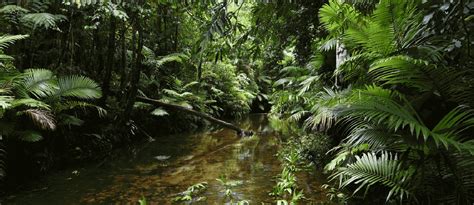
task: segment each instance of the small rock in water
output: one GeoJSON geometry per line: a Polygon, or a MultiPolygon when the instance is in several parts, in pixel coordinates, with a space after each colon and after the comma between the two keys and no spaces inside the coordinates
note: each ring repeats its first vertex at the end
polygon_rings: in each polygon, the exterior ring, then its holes
{"type": "Polygon", "coordinates": [[[160,156],[155,156],[154,158],[160,161],[164,161],[169,159],[171,156],[159,155],[160,156]]]}

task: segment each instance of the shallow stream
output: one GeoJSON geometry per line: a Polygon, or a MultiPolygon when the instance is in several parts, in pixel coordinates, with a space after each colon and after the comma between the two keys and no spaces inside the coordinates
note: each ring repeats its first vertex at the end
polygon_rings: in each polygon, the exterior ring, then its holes
{"type": "MultiPolygon", "coordinates": [[[[172,199],[192,185],[201,182],[207,182],[207,187],[198,197],[203,201],[192,204],[228,204],[232,201],[246,200],[253,204],[275,204],[276,199],[268,195],[276,183],[275,178],[281,171],[280,163],[275,155],[281,142],[283,136],[274,131],[265,115],[252,115],[238,123],[242,127],[254,131],[257,135],[250,138],[240,138],[231,130],[225,129],[189,134],[182,134],[167,136],[156,136],[154,141],[136,146],[132,149],[123,151],[118,157],[104,162],[77,169],[59,171],[43,178],[36,182],[32,189],[24,191],[8,198],[4,204],[137,204],[138,198],[145,197],[149,204],[173,204],[172,199]],[[238,182],[236,186],[231,188],[231,197],[225,195],[226,188],[216,179],[223,178],[238,182]]],[[[306,200],[299,204],[322,204],[327,201],[326,194],[319,188],[324,179],[315,172],[298,174],[298,183],[300,188],[304,190],[306,200]]]]}

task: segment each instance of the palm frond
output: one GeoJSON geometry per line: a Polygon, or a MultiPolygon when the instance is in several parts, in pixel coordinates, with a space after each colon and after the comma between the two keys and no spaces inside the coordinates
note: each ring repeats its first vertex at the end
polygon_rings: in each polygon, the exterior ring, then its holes
{"type": "Polygon", "coordinates": [[[412,48],[422,45],[427,38],[423,32],[426,30],[422,22],[420,14],[417,10],[415,2],[396,0],[382,0],[376,7],[373,13],[367,21],[365,26],[355,26],[348,29],[344,38],[349,46],[355,47],[360,46],[367,52],[379,53],[384,56],[388,56],[396,51],[406,50],[412,48]]]}
{"type": "Polygon", "coordinates": [[[457,185],[453,191],[446,196],[442,198],[442,201],[448,204],[468,204],[474,201],[474,163],[473,156],[469,154],[459,153],[454,153],[450,158],[452,162],[456,167],[455,173],[449,176],[449,180],[455,181],[457,185]]]}
{"type": "Polygon", "coordinates": [[[73,76],[60,77],[58,80],[58,85],[59,89],[55,94],[55,96],[66,97],[73,97],[81,99],[99,99],[102,95],[101,89],[97,83],[91,79],[84,76],[72,75],[73,76]]]}
{"type": "Polygon", "coordinates": [[[351,117],[363,119],[368,122],[372,122],[376,124],[384,124],[394,131],[396,131],[408,127],[411,133],[415,135],[416,137],[423,136],[425,140],[429,137],[430,131],[420,120],[413,108],[407,103],[403,104],[403,105],[396,101],[397,98],[404,101],[400,94],[390,90],[386,90],[376,86],[368,86],[366,90],[361,90],[355,93],[353,101],[351,102],[341,109],[340,115],[350,119],[351,117]]]}
{"type": "Polygon", "coordinates": [[[336,38],[331,38],[323,40],[320,47],[319,48],[320,51],[328,52],[335,49],[338,41],[336,38]]]}
{"type": "Polygon", "coordinates": [[[350,82],[365,82],[368,80],[363,80],[366,78],[368,70],[368,65],[377,59],[381,57],[381,55],[377,53],[363,52],[354,52],[350,57],[346,58],[342,64],[334,70],[333,76],[344,76],[344,79],[350,82]]]}
{"type": "Polygon", "coordinates": [[[392,196],[397,196],[402,200],[410,195],[410,185],[409,183],[415,171],[413,168],[404,169],[396,154],[384,152],[379,157],[374,153],[365,153],[361,156],[356,156],[356,161],[346,167],[339,168],[331,177],[332,180],[339,178],[341,188],[345,187],[351,184],[357,184],[358,186],[354,193],[355,193],[364,188],[368,191],[370,187],[376,184],[385,186],[390,189],[386,199],[388,200],[392,198],[392,196]]]}
{"type": "Polygon", "coordinates": [[[326,4],[320,9],[319,14],[320,20],[327,30],[333,33],[336,33],[336,35],[341,34],[343,30],[344,30],[354,23],[359,22],[359,18],[361,14],[352,6],[348,4],[340,3],[334,0],[330,0],[328,4],[326,4]]]}
{"type": "Polygon", "coordinates": [[[345,34],[344,38],[348,46],[357,47],[362,47],[365,51],[373,53],[378,53],[384,56],[386,56],[392,53],[396,50],[396,45],[394,41],[395,32],[389,27],[383,26],[373,22],[370,22],[366,26],[358,27],[353,27],[349,28],[345,34]]]}
{"type": "Polygon", "coordinates": [[[309,76],[298,85],[301,86],[299,91],[298,94],[298,95],[302,95],[309,91],[311,88],[316,87],[316,84],[319,80],[319,76],[317,75],[313,76],[309,76]]]}
{"type": "Polygon", "coordinates": [[[310,60],[306,65],[306,69],[313,73],[317,72],[324,64],[325,62],[325,57],[321,53],[317,53],[312,56],[310,60]]]}
{"type": "Polygon", "coordinates": [[[463,77],[458,79],[454,82],[458,82],[454,85],[452,83],[449,87],[450,100],[457,103],[458,104],[468,105],[472,107],[474,107],[474,74],[471,70],[471,72],[461,72],[463,77]]]}
{"type": "Polygon", "coordinates": [[[58,88],[54,81],[54,74],[50,70],[44,69],[29,69],[24,72],[25,76],[20,84],[19,91],[20,95],[26,98],[30,92],[32,94],[38,98],[43,98],[48,96],[55,92],[58,88]]]}
{"type": "Polygon", "coordinates": [[[387,150],[398,151],[403,151],[407,146],[401,142],[401,136],[392,132],[384,127],[379,125],[374,125],[365,123],[361,123],[361,125],[351,129],[349,134],[345,140],[350,146],[356,146],[366,144],[375,152],[387,150]]]}
{"type": "Polygon", "coordinates": [[[319,92],[314,99],[311,100],[315,102],[310,108],[311,115],[306,119],[304,123],[304,127],[314,130],[326,130],[332,127],[332,126],[336,121],[338,117],[338,112],[337,107],[346,101],[348,96],[351,94],[351,87],[340,91],[334,90],[328,88],[324,88],[323,91],[319,92]]]}
{"type": "Polygon", "coordinates": [[[19,139],[26,142],[37,142],[42,140],[43,138],[43,137],[40,133],[33,131],[20,131],[15,133],[17,134],[19,139]]]}
{"type": "Polygon", "coordinates": [[[442,118],[432,130],[432,135],[435,142],[438,146],[441,142],[447,150],[451,146],[455,147],[460,151],[462,150],[467,151],[473,155],[474,155],[474,147],[469,143],[462,143],[461,133],[473,127],[474,127],[474,111],[463,106],[459,106],[451,111],[442,118]]]}
{"type": "Polygon", "coordinates": [[[12,96],[6,96],[0,95],[0,113],[0,117],[3,115],[1,115],[3,112],[1,111],[5,111],[5,110],[10,108],[12,106],[11,104],[14,99],[14,97],[12,96]]]}
{"type": "Polygon", "coordinates": [[[38,109],[28,109],[17,113],[20,114],[24,114],[31,118],[33,122],[33,123],[40,128],[46,130],[55,130],[56,128],[56,123],[54,119],[54,117],[50,111],[38,109]]]}
{"type": "Polygon", "coordinates": [[[57,121],[62,125],[73,126],[80,126],[84,124],[84,121],[73,115],[65,114],[61,114],[56,117],[60,120],[57,121]]]}
{"type": "Polygon", "coordinates": [[[415,88],[422,92],[432,92],[438,96],[442,96],[446,98],[450,98],[451,89],[463,74],[463,72],[448,69],[431,64],[426,61],[412,58],[408,56],[400,55],[386,58],[375,61],[370,67],[369,72],[377,80],[386,85],[402,85],[409,87],[415,88]]]}
{"type": "Polygon", "coordinates": [[[18,99],[15,99],[11,101],[11,108],[21,107],[24,106],[32,108],[38,108],[46,110],[51,110],[50,105],[49,105],[42,101],[31,98],[22,98],[18,99]]]}
{"type": "Polygon", "coordinates": [[[54,108],[55,113],[59,113],[67,110],[78,109],[76,108],[85,109],[91,108],[95,109],[100,117],[107,115],[107,111],[103,108],[101,107],[87,102],[79,101],[67,100],[69,101],[62,102],[57,104],[54,108]]]}

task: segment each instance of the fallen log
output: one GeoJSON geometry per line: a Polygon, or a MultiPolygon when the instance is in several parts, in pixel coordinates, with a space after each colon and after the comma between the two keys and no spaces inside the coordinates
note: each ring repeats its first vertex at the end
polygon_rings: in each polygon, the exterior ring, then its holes
{"type": "Polygon", "coordinates": [[[239,127],[232,124],[219,119],[213,117],[205,113],[199,112],[198,111],[174,104],[166,103],[163,102],[158,100],[145,97],[138,96],[136,101],[138,101],[154,105],[164,107],[162,108],[176,110],[180,111],[200,117],[212,123],[214,123],[222,126],[223,127],[231,129],[237,132],[238,135],[242,137],[246,136],[250,136],[253,135],[253,132],[248,130],[244,130],[239,127]]]}

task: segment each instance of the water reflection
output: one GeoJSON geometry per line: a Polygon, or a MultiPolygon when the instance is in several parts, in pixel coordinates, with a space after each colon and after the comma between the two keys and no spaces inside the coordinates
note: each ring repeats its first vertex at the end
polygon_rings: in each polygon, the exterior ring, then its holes
{"type": "MultiPolygon", "coordinates": [[[[172,199],[191,185],[202,182],[207,182],[207,189],[201,195],[206,200],[194,204],[225,204],[231,201],[246,200],[253,204],[272,203],[276,200],[267,194],[275,184],[274,177],[282,170],[275,156],[281,137],[273,131],[265,115],[252,115],[246,120],[242,121],[241,126],[254,131],[257,135],[250,138],[239,138],[233,131],[225,129],[209,132],[159,137],[154,141],[138,147],[132,156],[128,153],[124,153],[122,157],[99,167],[84,168],[76,175],[72,175],[70,171],[59,173],[46,177],[40,184],[49,188],[36,192],[29,192],[10,199],[8,204],[98,204],[135,203],[143,196],[152,204],[172,204],[172,199]],[[233,187],[226,183],[238,182],[233,187]],[[227,189],[231,190],[231,194],[226,193],[227,189]]],[[[320,178],[307,174],[299,176],[299,181],[305,190],[305,194],[310,201],[317,202],[322,202],[326,200],[324,195],[320,190],[320,178]]]]}

